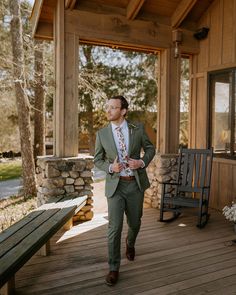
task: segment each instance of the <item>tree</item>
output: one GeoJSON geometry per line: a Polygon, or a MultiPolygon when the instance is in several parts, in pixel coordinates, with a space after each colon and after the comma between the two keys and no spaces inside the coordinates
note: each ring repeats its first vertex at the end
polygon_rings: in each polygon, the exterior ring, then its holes
{"type": "Polygon", "coordinates": [[[35,99],[34,108],[34,155],[35,163],[38,156],[45,155],[45,105],[44,82],[44,66],[43,49],[43,45],[41,41],[35,41],[35,45],[34,56],[35,60],[34,65],[34,101],[35,99]]]}
{"type": "MultiPolygon", "coordinates": [[[[83,102],[86,112],[87,116],[87,128],[89,135],[89,151],[90,155],[94,155],[95,150],[94,139],[95,138],[94,123],[93,110],[92,95],[91,91],[88,91],[84,93],[83,102]]],[[[83,46],[82,48],[84,55],[84,56],[86,59],[86,66],[88,70],[88,71],[92,72],[93,70],[93,66],[94,64],[92,58],[92,47],[90,46],[83,46]]]]}
{"type": "MultiPolygon", "coordinates": [[[[142,117],[145,122],[145,111],[150,111],[156,114],[157,106],[157,57],[152,54],[146,54],[134,52],[115,50],[105,47],[82,45],[80,48],[79,91],[80,117],[80,129],[84,132],[88,131],[89,139],[89,146],[94,148],[94,133],[104,124],[105,120],[103,109],[106,99],[114,95],[122,94],[128,98],[130,105],[130,110],[138,112],[142,111],[142,117]]],[[[149,124],[153,127],[157,124],[155,119],[149,124]]]]}
{"type": "Polygon", "coordinates": [[[10,48],[11,48],[10,30],[9,23],[9,5],[8,0],[2,0],[0,7],[0,105],[1,103],[0,114],[1,121],[0,128],[0,152],[9,151],[11,150],[15,152],[19,152],[19,133],[17,123],[17,112],[15,104],[15,98],[14,94],[12,90],[12,57],[10,48]]]}
{"type": "MultiPolygon", "coordinates": [[[[38,104],[39,95],[44,92],[44,100],[46,100],[46,104],[47,116],[51,118],[52,114],[52,100],[54,89],[54,77],[53,73],[54,69],[53,56],[53,44],[49,42],[44,41],[42,46],[39,42],[35,42],[32,38],[30,18],[32,7],[28,0],[20,0],[20,13],[22,24],[22,29],[24,56],[24,68],[26,84],[26,91],[30,105],[30,111],[31,125],[36,126],[34,135],[36,150],[35,155],[42,155],[44,147],[44,139],[45,135],[42,132],[45,128],[52,137],[51,125],[53,120],[47,120],[46,128],[42,127],[44,123],[45,109],[39,110],[45,106],[42,103],[35,108],[35,103],[38,104]],[[43,62],[39,61],[35,66],[35,56],[44,49],[43,62]],[[42,119],[39,120],[37,115],[41,114],[42,119]],[[40,80],[40,79],[43,80],[43,85],[40,80]],[[38,73],[43,70],[42,74],[38,73]],[[37,93],[36,102],[35,95],[37,93]],[[43,78],[44,74],[46,78],[43,78]]],[[[18,117],[15,100],[14,81],[12,74],[13,63],[12,58],[11,43],[10,25],[11,15],[9,8],[9,0],[2,0],[0,7],[0,79],[1,85],[0,98],[1,104],[0,115],[1,119],[0,130],[0,135],[3,139],[0,143],[0,151],[12,150],[15,152],[20,152],[20,138],[18,130],[18,117]]]]}
{"type": "Polygon", "coordinates": [[[26,93],[26,86],[24,64],[24,55],[22,33],[22,26],[20,10],[20,0],[9,0],[10,13],[12,17],[10,25],[11,31],[12,54],[13,60],[13,73],[15,90],[17,110],[18,112],[18,120],[20,135],[21,148],[22,162],[23,174],[24,196],[35,195],[36,190],[35,168],[34,164],[32,143],[31,139],[30,122],[30,109],[28,97],[26,93]]]}

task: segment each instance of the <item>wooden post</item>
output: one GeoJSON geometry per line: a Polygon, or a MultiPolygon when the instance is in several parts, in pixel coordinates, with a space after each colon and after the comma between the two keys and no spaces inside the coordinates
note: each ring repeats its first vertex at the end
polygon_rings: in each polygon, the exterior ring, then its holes
{"type": "Polygon", "coordinates": [[[78,50],[79,40],[78,36],[74,33],[66,33],[65,38],[66,42],[65,43],[65,124],[64,129],[65,127],[64,140],[64,156],[78,156],[78,58],[79,54],[78,50]]]}
{"type": "Polygon", "coordinates": [[[180,109],[180,57],[176,58],[174,56],[174,48],[170,48],[160,52],[160,80],[159,84],[160,88],[159,95],[158,120],[158,132],[159,138],[157,142],[157,150],[162,153],[177,153],[179,145],[179,131],[180,109]]]}
{"type": "Polygon", "coordinates": [[[67,223],[63,226],[64,230],[68,231],[69,230],[73,227],[73,218],[71,218],[71,219],[67,221],[67,223]]]}
{"type": "Polygon", "coordinates": [[[48,256],[50,252],[50,240],[49,240],[39,249],[38,254],[38,255],[43,256],[48,256]]]}
{"type": "Polygon", "coordinates": [[[73,33],[65,33],[65,17],[64,0],[58,0],[54,16],[54,33],[55,55],[55,78],[56,84],[54,104],[54,156],[63,157],[78,156],[78,75],[78,37],[73,33]]]}
{"type": "Polygon", "coordinates": [[[15,292],[15,276],[12,276],[10,280],[4,285],[3,286],[0,290],[0,295],[13,295],[15,292]]]}

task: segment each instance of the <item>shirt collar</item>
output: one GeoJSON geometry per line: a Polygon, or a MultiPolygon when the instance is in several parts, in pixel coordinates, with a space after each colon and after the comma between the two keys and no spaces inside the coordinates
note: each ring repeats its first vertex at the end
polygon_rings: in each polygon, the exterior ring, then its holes
{"type": "Polygon", "coordinates": [[[122,128],[123,130],[127,128],[128,126],[127,122],[125,119],[120,126],[118,126],[113,123],[111,123],[112,129],[113,131],[118,127],[122,128]]]}

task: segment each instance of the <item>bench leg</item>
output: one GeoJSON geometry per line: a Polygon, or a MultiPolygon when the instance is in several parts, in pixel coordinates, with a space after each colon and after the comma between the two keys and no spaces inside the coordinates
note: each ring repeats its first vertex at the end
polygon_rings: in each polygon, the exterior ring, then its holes
{"type": "Polygon", "coordinates": [[[73,218],[71,218],[71,219],[67,221],[67,223],[63,226],[64,230],[70,230],[73,226],[73,218]]]}
{"type": "Polygon", "coordinates": [[[40,249],[38,252],[39,255],[44,256],[48,256],[50,252],[50,240],[48,240],[40,249]]]}
{"type": "Polygon", "coordinates": [[[13,276],[0,290],[0,295],[13,295],[15,290],[15,276],[13,276]]]}

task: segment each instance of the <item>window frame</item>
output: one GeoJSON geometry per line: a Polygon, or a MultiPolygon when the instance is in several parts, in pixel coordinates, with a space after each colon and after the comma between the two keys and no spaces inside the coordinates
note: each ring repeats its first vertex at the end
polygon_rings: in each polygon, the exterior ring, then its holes
{"type": "Polygon", "coordinates": [[[220,70],[212,71],[208,72],[207,80],[208,90],[208,140],[208,145],[209,147],[213,146],[214,149],[214,147],[212,141],[212,118],[213,114],[212,110],[213,106],[212,91],[212,84],[213,78],[217,76],[218,75],[225,74],[229,74],[230,83],[229,96],[229,105],[231,110],[230,113],[230,131],[231,129],[230,136],[230,153],[225,152],[219,153],[214,153],[215,158],[216,157],[230,159],[236,159],[236,152],[234,147],[236,140],[235,130],[236,112],[236,67],[232,67],[234,68],[229,68],[220,70]]]}

